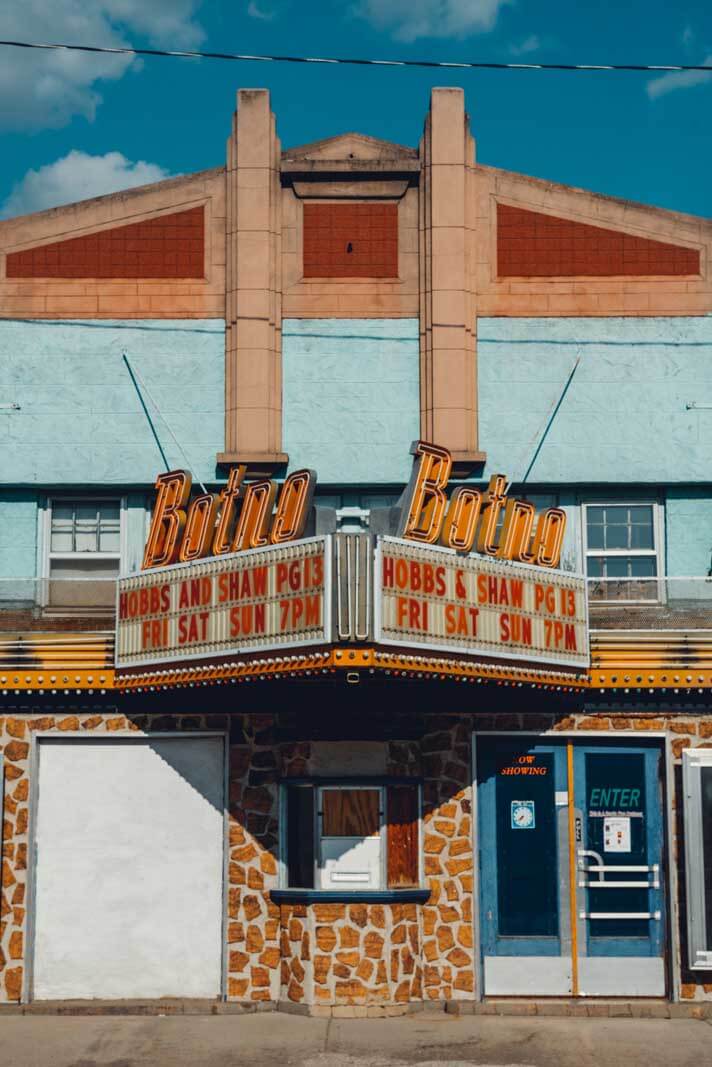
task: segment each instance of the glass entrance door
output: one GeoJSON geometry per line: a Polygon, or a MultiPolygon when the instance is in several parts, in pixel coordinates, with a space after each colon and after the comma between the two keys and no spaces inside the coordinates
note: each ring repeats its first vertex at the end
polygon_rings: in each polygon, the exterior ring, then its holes
{"type": "Polygon", "coordinates": [[[658,748],[575,741],[513,738],[508,736],[477,739],[481,929],[485,993],[492,995],[661,996],[665,994],[662,788],[660,778],[661,753],[658,748]]]}
{"type": "Polygon", "coordinates": [[[663,996],[665,992],[664,945],[665,920],[662,869],[663,820],[659,749],[577,746],[574,753],[576,814],[581,840],[576,844],[578,947],[578,982],[581,995],[663,996]]]}
{"type": "Polygon", "coordinates": [[[567,995],[571,989],[571,951],[568,882],[561,875],[568,853],[566,748],[504,738],[478,742],[481,897],[481,937],[483,950],[485,990],[491,994],[518,995],[567,995]]]}

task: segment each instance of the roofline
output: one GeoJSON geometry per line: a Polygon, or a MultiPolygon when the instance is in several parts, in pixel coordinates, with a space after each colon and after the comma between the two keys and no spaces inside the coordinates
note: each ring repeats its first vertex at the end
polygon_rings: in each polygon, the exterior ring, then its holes
{"type": "Polygon", "coordinates": [[[193,173],[177,175],[157,182],[149,183],[82,200],[76,201],[35,212],[14,216],[0,220],[0,228],[30,219],[49,219],[66,212],[85,206],[103,204],[119,199],[130,199],[144,194],[149,191],[168,189],[197,180],[203,180],[215,177],[225,172],[225,167],[221,166],[193,173]]]}
{"type": "MultiPolygon", "coordinates": [[[[689,214],[607,194],[600,193],[584,188],[557,182],[478,163],[475,169],[494,175],[522,181],[535,185],[542,189],[566,193],[573,193],[607,203],[646,212],[667,220],[695,225],[704,224],[712,228],[712,217],[689,214]]],[[[591,225],[609,225],[602,219],[599,224],[591,221],[591,225]]],[[[531,206],[530,210],[537,211],[537,206],[531,206]]]]}
{"type": "Polygon", "coordinates": [[[288,159],[298,152],[301,156],[310,150],[314,150],[344,138],[353,137],[370,144],[394,149],[393,155],[397,157],[418,158],[418,149],[398,143],[378,138],[356,131],[352,130],[310,142],[293,146],[282,150],[282,159],[288,159]]]}

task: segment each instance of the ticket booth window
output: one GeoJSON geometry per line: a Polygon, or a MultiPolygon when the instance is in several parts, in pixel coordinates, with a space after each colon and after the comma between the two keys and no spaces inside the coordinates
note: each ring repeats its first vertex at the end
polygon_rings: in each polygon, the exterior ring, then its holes
{"type": "Polygon", "coordinates": [[[419,788],[417,784],[324,783],[310,782],[284,786],[284,802],[287,887],[328,891],[347,890],[351,892],[419,887],[420,883],[419,868],[419,788]]]}
{"type": "Polygon", "coordinates": [[[712,751],[691,749],[683,753],[684,818],[688,924],[688,952],[689,966],[693,969],[712,970],[712,751]]]}

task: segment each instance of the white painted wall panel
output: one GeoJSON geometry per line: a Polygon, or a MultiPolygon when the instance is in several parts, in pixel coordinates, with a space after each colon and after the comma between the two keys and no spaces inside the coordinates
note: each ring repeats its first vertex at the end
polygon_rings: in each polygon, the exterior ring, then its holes
{"type": "Polygon", "coordinates": [[[98,740],[70,739],[40,741],[37,809],[34,980],[34,999],[93,998],[217,997],[220,993],[223,893],[223,806],[224,792],[223,741],[219,738],[155,738],[98,740]]]}

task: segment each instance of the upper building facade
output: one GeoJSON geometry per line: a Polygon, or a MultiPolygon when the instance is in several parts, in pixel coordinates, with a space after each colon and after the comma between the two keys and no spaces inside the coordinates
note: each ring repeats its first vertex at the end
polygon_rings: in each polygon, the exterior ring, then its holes
{"type": "MultiPolygon", "coordinates": [[[[712,222],[478,165],[460,90],[435,90],[419,148],[408,148],[353,133],[282,151],[266,91],[242,91],[227,146],[226,166],[0,223],[0,326],[3,444],[0,462],[0,565],[4,578],[48,577],[52,569],[52,508],[66,494],[99,493],[120,509],[121,567],[135,569],[142,546],[147,491],[162,466],[189,466],[205,484],[219,482],[231,460],[247,461],[253,473],[313,467],[328,503],[364,509],[392,499],[408,476],[410,442],[420,436],[451,448],[460,475],[479,481],[499,472],[570,509],[568,565],[583,570],[586,550],[602,548],[593,526],[620,518],[630,527],[618,546],[632,548],[634,536],[656,557],[627,569],[634,574],[704,575],[711,568],[712,542],[709,456],[712,452],[712,222]],[[593,513],[588,539],[585,506],[600,500],[648,508],[634,514],[647,532],[631,532],[632,512],[593,513]]],[[[591,572],[618,577],[624,565],[592,562],[591,572]]]]}
{"type": "MultiPolygon", "coordinates": [[[[353,132],[283,151],[265,90],[240,91],[223,167],[0,222],[0,729],[5,768],[0,1000],[177,995],[291,1003],[309,1009],[477,1000],[484,994],[663,996],[709,1001],[712,960],[712,882],[692,856],[712,824],[706,747],[712,737],[712,222],[479,165],[460,89],[434,89],[419,146],[405,147],[353,132]],[[450,450],[454,481],[481,488],[498,474],[539,509],[562,508],[567,518],[561,570],[588,575],[591,665],[585,678],[548,671],[534,655],[524,668],[440,659],[424,673],[383,645],[367,617],[360,639],[374,647],[319,651],[288,675],[273,659],[223,664],[198,686],[171,669],[114,693],[115,579],[140,571],[157,474],[182,467],[214,493],[237,464],[253,479],[317,471],[315,532],[384,533],[411,470],[410,445],[419,438],[450,450]],[[76,893],[90,912],[114,886],[122,906],[102,916],[101,939],[77,928],[76,893]],[[608,852],[637,854],[622,866],[636,877],[608,895],[584,878],[608,874],[622,858],[585,865],[608,852]],[[131,830],[134,850],[129,878],[109,846],[131,830]],[[364,877],[339,868],[344,838],[355,839],[364,877]],[[697,789],[690,842],[685,853],[680,812],[697,789]],[[700,756],[684,792],[677,772],[687,750],[700,756]],[[227,688],[253,671],[274,686],[227,688]],[[125,969],[95,958],[98,943],[126,962],[125,969]],[[322,894],[332,875],[349,889],[337,899],[322,894]],[[149,895],[134,866],[158,870],[149,895]],[[686,924],[686,908],[706,922],[706,935],[686,924]],[[178,828],[183,835],[174,850],[155,847],[178,828]],[[534,767],[538,781],[519,786],[520,767],[534,767]],[[208,872],[200,886],[182,876],[186,869],[208,872]],[[496,888],[515,870],[508,897],[496,888]]],[[[350,539],[356,578],[375,575],[371,539],[350,539]]],[[[336,645],[357,639],[338,619],[336,645]]]]}

